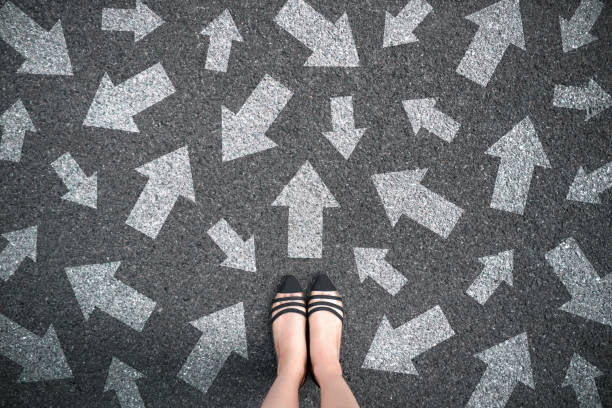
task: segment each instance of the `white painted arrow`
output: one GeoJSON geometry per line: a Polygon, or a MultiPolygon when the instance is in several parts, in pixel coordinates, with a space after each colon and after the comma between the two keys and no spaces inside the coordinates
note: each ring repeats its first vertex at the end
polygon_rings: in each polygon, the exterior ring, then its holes
{"type": "Polygon", "coordinates": [[[155,308],[156,303],[120,281],[114,276],[121,262],[112,262],[110,263],[86,265],[66,268],[65,270],[85,319],[87,321],[96,307],[139,332],[143,329],[148,319],[155,308]]]}
{"type": "Polygon", "coordinates": [[[405,284],[407,280],[401,273],[385,260],[385,258],[389,250],[388,249],[368,248],[354,248],[354,255],[360,282],[363,282],[369,276],[389,293],[394,296],[398,293],[405,284]]]}
{"type": "Polygon", "coordinates": [[[288,232],[288,256],[292,258],[322,258],[323,218],[323,208],[339,207],[339,204],[315,171],[311,164],[307,161],[285,187],[272,204],[272,206],[280,206],[289,207],[288,232]]]}
{"type": "Polygon", "coordinates": [[[343,157],[348,160],[353,151],[366,129],[366,128],[355,129],[352,96],[346,96],[331,98],[331,104],[332,122],[333,132],[323,132],[325,137],[329,140],[343,157]]]}
{"type": "Polygon", "coordinates": [[[526,117],[487,150],[486,154],[501,158],[490,207],[501,210],[523,215],[535,166],[550,168],[550,164],[539,140],[535,129],[530,119],[526,117]]]}
{"type": "Polygon", "coordinates": [[[6,233],[1,235],[9,242],[0,254],[0,278],[6,281],[15,273],[19,266],[27,257],[36,263],[37,243],[37,226],[33,226],[28,228],[6,233]]]}
{"type": "Polygon", "coordinates": [[[175,89],[161,64],[157,63],[153,66],[129,79],[119,85],[115,86],[107,73],[105,73],[85,119],[83,125],[138,133],[139,129],[133,119],[135,115],[158,103],[174,93],[175,89]]]}
{"type": "Polygon", "coordinates": [[[400,12],[395,17],[386,11],[383,43],[383,47],[395,46],[409,43],[418,42],[418,38],[412,33],[418,26],[433,9],[431,5],[424,0],[410,0],[400,12]]]}
{"type": "Polygon", "coordinates": [[[187,145],[172,152],[158,158],[136,169],[141,174],[150,178],[125,223],[155,240],[162,227],[179,197],[182,196],[195,203],[195,195],[187,145]]]}
{"type": "Polygon", "coordinates": [[[412,360],[455,335],[455,334],[439,305],[435,307],[394,329],[393,329],[385,316],[384,316],[364,361],[362,368],[407,374],[419,375],[417,370],[412,360]]]}
{"type": "Polygon", "coordinates": [[[136,7],[133,9],[122,9],[104,8],[102,11],[102,30],[109,31],[126,31],[134,33],[134,39],[136,42],[152,32],[160,26],[164,24],[164,20],[139,0],[136,0],[136,7]]]}
{"type": "Polygon", "coordinates": [[[121,408],[144,408],[145,406],[137,386],[136,379],[145,378],[143,374],[113,356],[104,389],[104,392],[111,390],[115,391],[121,408]]]}
{"type": "Polygon", "coordinates": [[[62,199],[74,202],[81,205],[96,209],[97,207],[97,175],[94,173],[88,177],[69,153],[65,153],[51,164],[58,175],[69,190],[62,198],[62,199]]]}
{"type": "Polygon", "coordinates": [[[435,109],[436,99],[431,98],[407,100],[402,102],[406,113],[412,126],[415,135],[417,135],[420,129],[423,127],[443,140],[450,143],[454,138],[460,127],[460,124],[447,115],[435,109]]]}
{"type": "Polygon", "coordinates": [[[585,122],[612,106],[612,97],[599,86],[596,81],[591,78],[587,87],[575,86],[555,85],[553,99],[553,106],[562,108],[566,108],[580,110],[584,110],[586,113],[585,122]]]}
{"type": "Polygon", "coordinates": [[[242,42],[243,39],[238,30],[229,11],[226,9],[199,34],[210,37],[209,46],[205,65],[205,69],[222,72],[226,72],[231,51],[232,41],[242,42]]]}
{"type": "Polygon", "coordinates": [[[495,255],[478,258],[484,266],[483,270],[465,292],[483,306],[503,281],[512,287],[513,283],[513,250],[506,250],[495,255]]]}
{"type": "Polygon", "coordinates": [[[583,167],[580,167],[574,180],[569,189],[567,200],[579,201],[582,202],[596,204],[600,204],[601,202],[599,195],[608,189],[612,188],[612,162],[610,162],[587,175],[583,167]]]}
{"type": "Polygon", "coordinates": [[[236,115],[226,107],[222,105],[222,161],[228,161],[269,149],[278,145],[264,135],[294,94],[293,92],[268,75],[265,75],[255,89],[247,99],[236,115]]]}
{"type": "Polygon", "coordinates": [[[242,302],[221,310],[190,323],[203,333],[178,374],[179,378],[202,392],[206,393],[223,366],[225,362],[232,352],[236,352],[244,358],[248,360],[248,349],[244,316],[244,308],[242,302]]]}
{"type": "Polygon", "coordinates": [[[526,50],[521,17],[519,0],[503,0],[465,17],[479,26],[478,30],[456,70],[457,73],[484,87],[487,85],[509,45],[512,44],[524,50],[526,50]]]}
{"type": "Polygon", "coordinates": [[[581,408],[601,408],[602,406],[596,383],[595,378],[604,375],[601,371],[578,354],[576,352],[572,358],[565,377],[562,387],[572,386],[575,392],[578,403],[581,408]]]}
{"type": "Polygon", "coordinates": [[[603,2],[596,0],[581,0],[580,3],[573,16],[569,21],[560,16],[560,26],[563,52],[566,53],[595,41],[598,38],[589,33],[593,27],[601,12],[603,7],[603,2]]]}
{"type": "Polygon", "coordinates": [[[601,279],[582,251],[574,238],[568,238],[544,256],[568,291],[572,299],[560,307],[560,309],[572,314],[607,325],[612,326],[612,272],[601,279]]]}
{"type": "Polygon", "coordinates": [[[42,338],[29,331],[0,313],[0,354],[20,365],[23,369],[19,378],[19,382],[31,382],[55,380],[72,378],[72,372],[67,362],[53,326],[49,326],[48,330],[42,338]]]}
{"type": "Polygon", "coordinates": [[[19,73],[50,75],[73,75],[70,61],[61,23],[59,19],[50,31],[45,30],[13,4],[9,0],[0,10],[0,37],[26,59],[18,70],[19,73]]]}
{"type": "Polygon", "coordinates": [[[288,0],[275,18],[276,23],[313,52],[304,65],[308,66],[339,67],[359,67],[359,58],[348,19],[348,15],[344,13],[335,23],[329,21],[303,0],[288,0]]]}
{"type": "Polygon", "coordinates": [[[475,356],[488,365],[479,383],[467,403],[466,408],[503,408],[507,403],[516,385],[520,382],[533,389],[535,388],[528,346],[527,333],[522,333],[488,349],[475,356]]]}
{"type": "Polygon", "coordinates": [[[256,272],[256,260],[254,236],[251,236],[247,241],[243,241],[239,235],[235,232],[225,219],[221,219],[206,232],[222,250],[226,255],[226,259],[220,264],[226,267],[244,270],[248,272],[256,272]]]}
{"type": "Polygon", "coordinates": [[[395,226],[402,214],[406,216],[445,239],[449,236],[462,214],[464,210],[420,184],[428,169],[416,169],[397,172],[392,172],[373,175],[372,178],[392,226],[395,226]]]}
{"type": "Polygon", "coordinates": [[[18,100],[0,116],[0,124],[3,128],[2,139],[0,143],[0,160],[5,160],[15,162],[19,162],[22,154],[22,148],[26,131],[35,132],[37,131],[32,122],[30,117],[21,100],[18,100]]]}

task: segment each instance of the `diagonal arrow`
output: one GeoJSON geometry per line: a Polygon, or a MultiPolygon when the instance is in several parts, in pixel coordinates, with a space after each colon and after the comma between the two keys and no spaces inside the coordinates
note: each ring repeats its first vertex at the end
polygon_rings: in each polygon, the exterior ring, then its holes
{"type": "Polygon", "coordinates": [[[392,226],[395,226],[402,214],[403,214],[445,239],[449,236],[463,213],[462,209],[420,184],[428,169],[410,170],[373,175],[372,178],[392,226]]]}
{"type": "Polygon", "coordinates": [[[231,48],[233,41],[243,42],[243,39],[239,32],[229,11],[226,9],[199,34],[210,37],[210,41],[205,64],[205,69],[223,72],[227,71],[231,48]]]}
{"type": "Polygon", "coordinates": [[[612,188],[612,162],[610,162],[587,175],[583,167],[580,167],[573,182],[570,187],[567,197],[567,200],[579,201],[582,202],[596,204],[600,204],[601,202],[599,195],[608,189],[612,188]]]}
{"type": "Polygon", "coordinates": [[[272,204],[272,206],[280,206],[289,207],[288,232],[288,256],[294,258],[322,258],[323,216],[323,208],[339,207],[338,203],[309,162],[307,161],[284,188],[272,204]]]}
{"type": "Polygon", "coordinates": [[[162,227],[179,197],[182,196],[195,203],[195,195],[187,145],[150,162],[136,169],[140,174],[150,178],[125,223],[155,240],[162,227]]]}
{"type": "Polygon", "coordinates": [[[164,20],[139,0],[136,0],[136,7],[133,9],[122,9],[104,8],[102,11],[102,30],[107,31],[123,31],[134,32],[134,40],[137,42],[152,32],[160,26],[164,24],[164,20]]]}
{"type": "Polygon", "coordinates": [[[113,356],[111,363],[105,385],[104,392],[111,390],[115,391],[121,408],[144,408],[145,406],[136,383],[137,380],[144,377],[144,375],[130,366],[124,363],[113,356]]]}
{"type": "Polygon", "coordinates": [[[435,307],[398,327],[393,329],[385,315],[378,329],[363,363],[362,368],[407,374],[418,375],[418,372],[412,360],[455,335],[455,334],[439,305],[435,307]]]}
{"type": "Polygon", "coordinates": [[[76,161],[72,157],[69,153],[65,153],[53,162],[51,165],[69,190],[62,198],[75,203],[95,209],[97,208],[97,176],[95,172],[91,176],[87,177],[76,161]]]}
{"type": "Polygon", "coordinates": [[[569,21],[560,16],[560,26],[563,52],[566,53],[581,47],[598,39],[589,33],[601,13],[604,4],[598,0],[581,0],[579,5],[571,19],[569,21]]]}
{"type": "Polygon", "coordinates": [[[385,23],[383,41],[383,47],[396,46],[409,43],[418,42],[418,38],[412,33],[418,26],[433,9],[431,5],[424,0],[410,0],[399,13],[395,17],[386,11],[385,19],[385,23]]]}
{"type": "Polygon", "coordinates": [[[578,403],[581,408],[601,408],[602,404],[598,393],[595,378],[604,375],[601,371],[575,352],[570,362],[562,387],[572,386],[575,392],[578,403]]]}
{"type": "Polygon", "coordinates": [[[237,113],[235,114],[222,105],[222,161],[228,161],[276,147],[275,143],[264,135],[294,94],[293,92],[268,75],[265,75],[237,113]]]}
{"type": "Polygon", "coordinates": [[[86,265],[66,268],[65,270],[86,322],[90,317],[96,307],[137,331],[141,332],[155,307],[157,303],[121,282],[114,276],[121,262],[112,262],[110,263],[86,265]]]}
{"type": "Polygon", "coordinates": [[[37,242],[37,226],[33,226],[28,228],[6,233],[1,235],[8,241],[8,245],[0,252],[0,278],[6,281],[16,272],[20,264],[24,261],[26,257],[36,262],[37,242]]]}
{"type": "Polygon", "coordinates": [[[419,130],[423,127],[443,140],[447,142],[452,142],[461,125],[447,115],[435,109],[436,99],[432,98],[426,98],[424,99],[406,100],[402,102],[411,124],[415,135],[418,134],[419,130]]]}
{"type": "Polygon", "coordinates": [[[568,291],[572,299],[563,305],[560,309],[578,316],[604,324],[612,326],[612,279],[612,274],[608,274],[604,278],[600,278],[591,264],[582,251],[575,239],[568,238],[544,256],[568,291]]]}
{"type": "Polygon", "coordinates": [[[0,10],[0,37],[26,59],[18,70],[19,73],[50,75],[73,75],[70,61],[61,23],[59,19],[50,31],[45,30],[13,4],[9,0],[0,10]]]}
{"type": "Polygon", "coordinates": [[[305,62],[304,66],[343,67],[359,67],[359,58],[348,19],[348,15],[344,13],[335,23],[329,21],[303,0],[288,0],[276,16],[274,21],[295,38],[314,52],[305,62]]]}
{"type": "Polygon", "coordinates": [[[223,366],[228,357],[234,352],[240,354],[243,358],[248,359],[248,350],[243,303],[238,303],[192,322],[190,323],[203,333],[201,337],[179,372],[178,377],[202,392],[206,393],[223,366]]]}
{"type": "Polygon", "coordinates": [[[533,389],[535,388],[528,346],[527,333],[522,333],[488,349],[475,356],[485,362],[488,366],[465,408],[503,408],[507,403],[516,385],[520,382],[533,389]]]}
{"type": "Polygon", "coordinates": [[[31,382],[55,380],[72,378],[72,372],[67,362],[53,326],[49,326],[48,330],[42,338],[27,330],[0,313],[0,354],[8,358],[23,367],[20,377],[18,382],[31,382]]]}
{"type": "Polygon", "coordinates": [[[456,70],[457,73],[484,87],[488,84],[509,45],[512,44],[524,50],[526,50],[520,10],[519,0],[503,0],[465,17],[480,27],[456,70]]]}
{"type": "Polygon", "coordinates": [[[135,115],[160,102],[174,93],[175,89],[161,64],[158,63],[119,85],[115,86],[106,72],[103,77],[83,124],[85,126],[98,127],[138,133],[139,129],[133,119],[135,115]]]}
{"type": "Polygon", "coordinates": [[[535,166],[550,168],[550,164],[539,140],[535,129],[530,119],[526,117],[488,149],[486,153],[491,156],[500,157],[501,161],[496,179],[495,185],[490,207],[501,210],[523,215],[530,185],[535,166]]]}
{"type": "Polygon", "coordinates": [[[586,87],[577,86],[555,85],[553,99],[553,106],[563,108],[582,110],[586,112],[585,122],[612,106],[612,97],[599,86],[595,80],[591,79],[586,87]]]}
{"type": "Polygon", "coordinates": [[[15,162],[21,161],[22,148],[26,131],[35,132],[37,131],[32,122],[28,113],[21,100],[18,100],[0,116],[0,124],[3,128],[2,139],[0,143],[0,160],[5,160],[15,162]]]}
{"type": "Polygon", "coordinates": [[[503,281],[512,287],[513,283],[513,250],[506,250],[495,255],[478,258],[484,266],[483,270],[465,292],[483,306],[503,281]]]}
{"type": "Polygon", "coordinates": [[[360,282],[363,282],[369,276],[381,286],[389,293],[394,296],[400,291],[407,281],[405,277],[389,263],[385,259],[389,249],[367,248],[354,248],[354,255],[360,282]]]}
{"type": "Polygon", "coordinates": [[[243,241],[239,235],[235,232],[225,219],[221,219],[206,232],[223,251],[226,255],[226,259],[220,264],[226,267],[244,270],[248,272],[256,272],[256,260],[254,236],[251,236],[247,241],[243,241]]]}
{"type": "Polygon", "coordinates": [[[348,160],[353,151],[366,129],[366,128],[355,129],[352,96],[339,97],[331,98],[331,104],[332,122],[333,132],[323,132],[325,137],[329,140],[345,159],[348,160]]]}

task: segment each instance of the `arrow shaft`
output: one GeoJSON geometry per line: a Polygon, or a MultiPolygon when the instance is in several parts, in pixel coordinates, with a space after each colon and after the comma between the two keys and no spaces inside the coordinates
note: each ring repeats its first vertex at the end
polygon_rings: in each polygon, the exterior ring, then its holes
{"type": "Polygon", "coordinates": [[[601,408],[602,405],[595,380],[593,377],[584,377],[576,384],[572,386],[576,394],[576,398],[581,408],[601,408]]]}
{"type": "Polygon", "coordinates": [[[158,234],[176,202],[178,198],[178,194],[165,189],[163,185],[158,185],[149,180],[138,199],[129,216],[125,223],[137,230],[154,239],[158,234]]]}
{"type": "Polygon", "coordinates": [[[548,262],[552,267],[555,273],[566,287],[572,296],[582,292],[582,288],[590,286],[600,278],[594,268],[574,239],[568,239],[546,254],[545,256],[548,262]]]}
{"type": "Polygon", "coordinates": [[[402,347],[407,350],[406,354],[412,359],[429,350],[438,344],[453,336],[454,332],[440,307],[436,306],[406,323],[395,330],[394,333],[401,341],[402,347]]]}
{"type": "Polygon", "coordinates": [[[280,83],[269,76],[265,76],[259,83],[255,89],[248,98],[238,114],[240,117],[240,123],[245,125],[250,133],[265,133],[285,106],[294,93],[285,87],[280,83]]]}
{"type": "Polygon", "coordinates": [[[231,353],[231,350],[227,350],[211,347],[211,343],[204,334],[196,345],[194,349],[190,354],[178,375],[182,380],[193,386],[202,392],[206,393],[231,353]]]}
{"type": "Polygon", "coordinates": [[[120,404],[121,408],[144,408],[145,406],[136,383],[132,381],[126,381],[121,383],[121,390],[116,390],[116,394],[120,404]]]}
{"type": "Polygon", "coordinates": [[[426,117],[424,126],[429,131],[435,134],[442,139],[448,142],[452,141],[460,127],[460,124],[447,115],[434,108],[428,117],[426,117]]]}
{"type": "Polygon", "coordinates": [[[38,43],[46,41],[47,32],[34,21],[9,1],[0,9],[0,37],[26,58],[31,57],[36,51],[38,43]]]}
{"type": "Polygon", "coordinates": [[[113,279],[107,282],[107,287],[101,291],[97,298],[97,305],[100,309],[129,326],[138,331],[142,331],[143,328],[155,307],[155,302],[130,287],[115,279],[113,279]]]}
{"type": "Polygon", "coordinates": [[[5,316],[0,314],[0,354],[1,354],[18,364],[24,366],[30,363],[35,350],[41,341],[39,337],[9,319],[5,316]]]}
{"type": "Polygon", "coordinates": [[[16,246],[9,242],[2,252],[0,254],[0,278],[6,281],[16,272],[20,265],[24,260],[27,255],[27,250],[28,249],[16,246]]]}
{"type": "Polygon", "coordinates": [[[502,158],[498,172],[490,207],[493,208],[519,214],[523,214],[527,198],[534,169],[534,165],[519,158],[517,161],[510,161],[502,158]]]}
{"type": "Polygon", "coordinates": [[[495,291],[501,282],[493,278],[488,274],[483,271],[470,286],[466,292],[470,296],[483,306],[489,298],[495,291]]]}
{"type": "Polygon", "coordinates": [[[577,32],[585,33],[591,30],[600,14],[604,4],[598,0],[581,0],[579,5],[570,21],[570,23],[577,32]]]}
{"type": "Polygon", "coordinates": [[[228,65],[232,43],[232,39],[220,38],[211,35],[205,65],[205,69],[222,72],[226,72],[228,65]]]}
{"type": "Polygon", "coordinates": [[[369,275],[382,287],[393,296],[398,293],[406,282],[406,278],[382,258],[376,261],[378,267],[374,270],[369,271],[369,275]]]}
{"type": "Polygon", "coordinates": [[[124,9],[104,8],[102,12],[102,30],[109,31],[135,31],[136,16],[135,9],[124,9]]]}
{"type": "Polygon", "coordinates": [[[341,97],[331,98],[331,104],[332,122],[334,131],[347,131],[355,129],[352,96],[341,97]]]}
{"type": "Polygon", "coordinates": [[[333,44],[336,28],[334,25],[303,0],[288,0],[280,11],[275,20],[280,26],[312,50],[329,48],[333,44]]]}
{"type": "Polygon", "coordinates": [[[322,254],[323,214],[323,208],[319,207],[306,207],[289,207],[288,232],[288,256],[292,258],[321,258],[322,254]]]}
{"type": "Polygon", "coordinates": [[[422,0],[412,0],[406,4],[406,5],[400,12],[397,17],[405,22],[403,26],[406,31],[412,32],[425,18],[430,12],[432,8],[426,1],[422,0]]]}
{"type": "Polygon", "coordinates": [[[476,33],[469,47],[457,68],[457,72],[482,86],[486,86],[502,58],[505,51],[510,42],[504,40],[496,33],[481,28],[476,33]]]}
{"type": "Polygon", "coordinates": [[[212,238],[216,245],[220,247],[224,253],[229,254],[233,252],[233,250],[242,247],[243,243],[240,237],[230,226],[225,219],[222,219],[207,231],[208,235],[212,238]]]}
{"type": "Polygon", "coordinates": [[[70,189],[77,188],[87,177],[80,167],[70,154],[71,153],[65,153],[51,164],[66,186],[70,189]]]}
{"type": "Polygon", "coordinates": [[[488,366],[480,381],[476,387],[465,408],[503,408],[507,403],[517,382],[516,380],[512,380],[508,374],[501,371],[498,367],[488,366]]]}
{"type": "Polygon", "coordinates": [[[410,218],[444,238],[448,237],[462,214],[463,210],[442,197],[419,184],[410,187],[403,204],[404,213],[410,218]]]}
{"type": "Polygon", "coordinates": [[[600,193],[612,187],[612,162],[610,162],[605,165],[589,174],[589,185],[599,193],[600,193]]]}
{"type": "Polygon", "coordinates": [[[116,87],[114,91],[115,103],[133,115],[137,114],[173,94],[175,90],[162,65],[158,63],[144,71],[127,80],[116,87]]]}
{"type": "Polygon", "coordinates": [[[568,108],[582,110],[588,109],[591,105],[590,98],[591,100],[589,89],[586,87],[560,85],[556,85],[554,89],[553,101],[553,105],[557,107],[568,108]]]}

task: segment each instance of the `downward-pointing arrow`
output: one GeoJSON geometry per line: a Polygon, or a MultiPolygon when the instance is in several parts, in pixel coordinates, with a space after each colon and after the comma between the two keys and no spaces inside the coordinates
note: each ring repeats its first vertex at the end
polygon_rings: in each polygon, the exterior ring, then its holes
{"type": "Polygon", "coordinates": [[[565,377],[562,387],[572,386],[576,394],[577,400],[581,408],[601,408],[602,404],[598,393],[595,378],[604,375],[601,371],[578,354],[576,352],[572,358],[565,377]]]}
{"type": "Polygon", "coordinates": [[[282,206],[289,207],[288,236],[288,256],[294,258],[322,258],[323,218],[323,209],[329,207],[340,207],[331,193],[322,181],[309,162],[306,162],[286,186],[272,204],[272,206],[282,206]]]}
{"type": "Polygon", "coordinates": [[[28,113],[21,100],[17,100],[11,107],[4,112],[0,118],[0,123],[3,128],[2,139],[0,143],[0,160],[4,160],[16,162],[20,161],[22,153],[22,148],[26,131],[37,132],[33,124],[28,113]]]}
{"type": "Polygon", "coordinates": [[[0,278],[6,281],[15,273],[19,266],[27,257],[36,263],[37,239],[37,226],[27,228],[3,234],[2,235],[9,243],[0,254],[0,278]]]}
{"type": "Polygon", "coordinates": [[[385,260],[388,249],[368,248],[354,248],[354,256],[360,281],[363,282],[369,276],[393,296],[397,294],[405,284],[407,280],[404,276],[385,260]]]}
{"type": "Polygon", "coordinates": [[[236,115],[222,105],[222,161],[228,161],[276,147],[275,143],[264,135],[293,95],[293,92],[266,74],[236,115]]]}
{"type": "Polygon", "coordinates": [[[612,97],[606,92],[591,78],[587,87],[558,85],[555,85],[553,99],[553,106],[557,107],[581,110],[586,112],[585,122],[586,121],[612,106],[612,97]]]}
{"type": "Polygon", "coordinates": [[[581,1],[573,16],[569,21],[560,16],[560,26],[563,52],[566,53],[597,40],[598,38],[589,33],[595,23],[601,12],[604,4],[598,0],[581,0],[581,1]]]}
{"type": "Polygon", "coordinates": [[[54,380],[72,378],[72,371],[68,365],[53,326],[49,326],[48,330],[42,338],[20,326],[0,313],[0,354],[21,365],[23,369],[19,378],[19,382],[30,382],[54,380]]]}
{"type": "Polygon", "coordinates": [[[50,75],[72,75],[72,68],[62,28],[61,21],[57,22],[49,32],[46,31],[13,4],[9,0],[0,10],[0,37],[18,52],[26,59],[19,69],[19,73],[50,75]]]}
{"type": "Polygon", "coordinates": [[[276,23],[314,52],[306,61],[305,66],[344,67],[359,67],[359,58],[346,12],[334,23],[329,21],[303,0],[288,0],[275,18],[276,23]]]}
{"type": "Polygon", "coordinates": [[[187,145],[135,169],[141,174],[150,178],[126,221],[127,224],[151,238],[155,239],[179,197],[182,196],[195,203],[195,195],[187,145]]]}
{"type": "Polygon", "coordinates": [[[231,51],[232,41],[242,42],[243,40],[228,10],[227,9],[208,25],[200,34],[206,36],[210,37],[209,46],[205,65],[205,69],[222,72],[226,72],[231,51]]]}
{"type": "Polygon", "coordinates": [[[398,327],[394,330],[385,316],[382,321],[363,363],[362,368],[417,375],[417,371],[412,360],[432,348],[455,335],[454,331],[451,327],[442,310],[439,306],[435,307],[398,327]]]}
{"type": "Polygon", "coordinates": [[[530,119],[527,117],[516,125],[504,136],[488,149],[486,153],[492,156],[500,157],[501,161],[490,206],[497,209],[518,214],[523,214],[528,195],[530,184],[535,166],[550,168],[550,164],[539,140],[535,129],[530,119]]]}
{"type": "Polygon", "coordinates": [[[122,9],[104,8],[102,11],[102,30],[109,31],[129,31],[134,32],[134,40],[138,41],[153,31],[164,23],[164,20],[155,13],[140,0],[136,0],[136,7],[133,9],[122,9]]]}
{"type": "Polygon", "coordinates": [[[87,265],[76,267],[70,267],[65,270],[86,321],[96,307],[114,317],[135,330],[140,332],[143,328],[155,307],[156,303],[118,280],[114,276],[121,262],[111,262],[111,263],[87,265]]]}
{"type": "Polygon", "coordinates": [[[418,42],[418,38],[412,33],[432,10],[431,5],[424,0],[410,0],[396,17],[386,11],[383,43],[383,47],[395,46],[409,43],[418,42]]]}
{"type": "Polygon", "coordinates": [[[601,200],[599,194],[612,187],[612,162],[610,162],[587,175],[583,167],[580,167],[567,195],[567,200],[579,201],[582,202],[596,204],[600,204],[601,200]]]}
{"type": "Polygon", "coordinates": [[[240,354],[243,358],[248,359],[248,350],[244,317],[244,310],[242,302],[235,305],[201,318],[190,323],[203,333],[199,340],[178,374],[179,378],[206,394],[225,362],[232,352],[240,354]]]}
{"type": "Polygon", "coordinates": [[[104,389],[105,392],[111,390],[115,391],[121,407],[124,408],[144,408],[145,406],[135,381],[145,376],[138,371],[114,357],[113,356],[104,389]]]}
{"type": "Polygon", "coordinates": [[[484,266],[483,270],[465,292],[483,306],[503,281],[512,287],[513,283],[513,250],[508,250],[495,255],[478,258],[484,266]]]}
{"type": "Polygon", "coordinates": [[[423,127],[443,140],[451,143],[460,127],[460,124],[447,115],[435,109],[436,99],[430,98],[424,99],[406,100],[402,102],[411,124],[415,135],[418,134],[419,130],[423,127]]]}
{"type": "Polygon", "coordinates": [[[525,43],[521,17],[519,0],[503,0],[465,17],[479,26],[477,33],[457,68],[456,72],[484,87],[487,85],[510,43],[525,50],[525,43]]]}
{"type": "Polygon", "coordinates": [[[66,200],[74,202],[78,204],[96,209],[97,207],[97,177],[95,173],[88,177],[85,174],[78,164],[69,153],[65,153],[51,164],[58,175],[69,190],[62,198],[66,200]]]}
{"type": "Polygon", "coordinates": [[[232,229],[225,219],[221,219],[212,227],[206,232],[213,240],[226,254],[226,259],[220,264],[230,268],[241,269],[250,272],[256,272],[256,264],[254,236],[251,236],[247,241],[243,241],[239,235],[232,229]]]}
{"type": "Polygon", "coordinates": [[[339,97],[331,98],[332,126],[334,130],[331,132],[323,132],[324,136],[330,141],[347,161],[367,128],[362,128],[356,129],[354,121],[352,96],[339,97]]]}

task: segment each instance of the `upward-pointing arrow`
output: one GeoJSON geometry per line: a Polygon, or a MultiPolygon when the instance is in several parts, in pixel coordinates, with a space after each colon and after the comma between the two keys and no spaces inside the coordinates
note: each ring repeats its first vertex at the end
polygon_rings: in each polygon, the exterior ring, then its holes
{"type": "Polygon", "coordinates": [[[50,75],[72,75],[72,68],[62,28],[61,21],[57,22],[49,32],[46,31],[13,4],[9,0],[0,10],[0,37],[18,52],[26,59],[18,70],[19,73],[50,75]]]}
{"type": "Polygon", "coordinates": [[[207,231],[208,234],[219,247],[223,250],[226,255],[226,259],[220,265],[243,270],[250,272],[256,272],[256,261],[254,236],[251,236],[247,241],[243,241],[240,236],[236,233],[225,219],[221,219],[207,231]]]}
{"type": "Polygon", "coordinates": [[[423,127],[443,140],[450,143],[454,138],[460,127],[460,124],[447,115],[441,112],[435,108],[436,99],[432,98],[427,98],[423,99],[407,100],[402,102],[411,124],[415,135],[418,134],[419,130],[423,127]]]}
{"type": "Polygon", "coordinates": [[[410,43],[417,42],[418,38],[412,33],[432,10],[432,6],[424,0],[410,0],[400,12],[395,17],[387,11],[385,15],[385,23],[383,41],[383,47],[395,46],[410,43]]]}
{"type": "Polygon", "coordinates": [[[525,46],[519,0],[503,0],[465,17],[479,26],[477,33],[457,68],[456,72],[484,87],[488,84],[506,49],[511,44],[525,50],[525,46]]]}
{"type": "Polygon", "coordinates": [[[612,188],[612,161],[587,175],[583,167],[580,167],[570,188],[567,196],[567,200],[577,201],[595,204],[600,204],[601,202],[599,195],[606,190],[612,188]]]}
{"type": "Polygon", "coordinates": [[[590,79],[587,87],[577,86],[555,85],[553,99],[553,106],[557,107],[581,110],[586,112],[585,122],[612,106],[612,97],[599,86],[596,81],[590,79]]]}
{"type": "Polygon", "coordinates": [[[340,207],[331,193],[322,181],[308,160],[285,187],[272,204],[272,206],[282,206],[289,207],[288,236],[288,256],[294,258],[322,258],[323,218],[323,209],[329,207],[340,207]]]}
{"type": "Polygon", "coordinates": [[[36,263],[37,239],[37,226],[27,228],[7,233],[1,235],[9,242],[0,254],[0,278],[6,281],[15,273],[19,266],[27,257],[36,263]]]}
{"type": "Polygon", "coordinates": [[[51,165],[69,190],[62,198],[65,200],[71,201],[81,205],[96,209],[97,207],[97,175],[94,173],[88,177],[69,153],[65,153],[53,162],[51,165]]]}
{"type": "Polygon", "coordinates": [[[135,381],[145,376],[130,366],[124,363],[113,356],[104,389],[104,391],[114,390],[122,408],[144,408],[145,406],[135,381]]]}
{"type": "Polygon", "coordinates": [[[495,255],[478,258],[484,266],[483,270],[466,291],[466,293],[482,305],[484,305],[500,284],[504,282],[511,286],[513,285],[513,250],[508,250],[495,255]]]}
{"type": "Polygon", "coordinates": [[[331,98],[331,104],[332,122],[333,132],[323,132],[325,137],[329,140],[345,159],[348,160],[353,151],[366,129],[366,128],[355,129],[352,96],[339,97],[331,98]]]}
{"type": "Polygon", "coordinates": [[[314,52],[306,61],[305,66],[344,67],[359,67],[359,58],[346,12],[334,23],[329,21],[303,0],[288,0],[275,18],[276,23],[314,52]]]}
{"type": "Polygon", "coordinates": [[[488,366],[466,406],[468,408],[503,408],[507,403],[516,385],[520,382],[534,389],[534,383],[528,346],[527,333],[522,333],[476,355],[476,357],[485,362],[488,366]]]}
{"type": "Polygon", "coordinates": [[[576,352],[572,358],[565,377],[562,387],[572,386],[576,394],[577,400],[581,408],[601,408],[602,404],[598,393],[595,378],[604,375],[601,371],[578,354],[576,352]]]}
{"type": "Polygon", "coordinates": [[[497,209],[518,214],[523,214],[528,195],[530,184],[535,166],[550,168],[550,164],[539,140],[535,129],[530,119],[526,117],[486,151],[488,155],[500,157],[501,161],[490,206],[497,209]]]}
{"type": "Polygon", "coordinates": [[[354,256],[360,281],[363,282],[369,276],[393,296],[397,294],[408,280],[389,263],[385,259],[388,249],[368,248],[354,248],[354,256]]]}
{"type": "Polygon", "coordinates": [[[0,160],[4,160],[16,162],[20,161],[22,153],[22,148],[26,131],[37,132],[33,124],[28,113],[21,100],[17,100],[11,107],[4,112],[0,118],[0,123],[3,129],[2,139],[0,143],[0,160]]]}
{"type": "Polygon", "coordinates": [[[598,38],[589,33],[595,23],[601,12],[604,4],[598,0],[581,0],[580,3],[573,16],[569,21],[560,16],[560,26],[563,52],[566,53],[597,40],[598,38]]]}
{"type": "Polygon", "coordinates": [[[140,0],[136,0],[136,7],[133,9],[122,9],[104,8],[102,11],[102,30],[109,31],[129,31],[134,32],[134,39],[136,42],[143,38],[149,34],[164,23],[164,20],[155,13],[140,0]]]}
{"type": "Polygon", "coordinates": [[[222,72],[226,72],[231,51],[232,41],[242,42],[243,40],[227,8],[199,34],[210,37],[209,46],[205,65],[205,69],[222,72]]]}
{"type": "Polygon", "coordinates": [[[195,195],[187,145],[135,169],[141,174],[150,178],[126,221],[127,224],[151,238],[155,239],[179,197],[182,196],[195,203],[195,195]]]}

